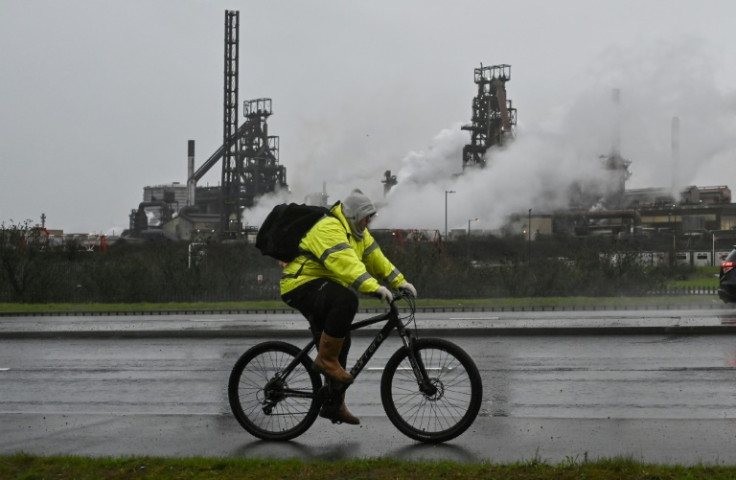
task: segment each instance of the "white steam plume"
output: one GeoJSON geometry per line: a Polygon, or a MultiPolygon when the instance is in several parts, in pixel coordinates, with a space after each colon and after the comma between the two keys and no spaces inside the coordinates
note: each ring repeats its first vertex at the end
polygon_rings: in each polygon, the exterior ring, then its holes
{"type": "MultiPolygon", "coordinates": [[[[575,96],[556,108],[557,118],[524,118],[524,99],[515,97],[512,82],[506,86],[520,114],[516,138],[501,149],[489,149],[486,169],[462,172],[462,147],[470,141],[469,133],[461,130],[459,123],[437,134],[427,149],[406,153],[397,172],[396,165],[376,161],[368,139],[351,149],[351,141],[326,153],[324,144],[303,156],[310,169],[289,170],[293,185],[314,185],[317,191],[326,180],[331,202],[340,199],[355,187],[360,188],[382,206],[372,228],[420,228],[444,230],[445,190],[455,190],[448,197],[448,229],[466,228],[468,220],[479,218],[472,228],[491,230],[501,227],[511,214],[525,214],[530,207],[537,213],[568,207],[571,186],[605,185],[606,177],[600,157],[610,154],[619,131],[621,156],[631,161],[632,175],[626,188],[669,187],[672,181],[671,120],[676,115],[680,120],[678,179],[681,185],[726,185],[736,178],[736,115],[736,96],[718,87],[712,62],[699,42],[689,39],[679,42],[637,48],[633,51],[609,50],[590,67],[591,82],[575,96]],[[393,170],[399,182],[384,200],[381,182],[385,170],[393,170]],[[322,158],[357,159],[336,167],[322,158]],[[615,106],[611,95],[614,88],[621,91],[620,106],[615,106]]],[[[301,202],[309,191],[301,190],[294,198],[301,202]]]]}

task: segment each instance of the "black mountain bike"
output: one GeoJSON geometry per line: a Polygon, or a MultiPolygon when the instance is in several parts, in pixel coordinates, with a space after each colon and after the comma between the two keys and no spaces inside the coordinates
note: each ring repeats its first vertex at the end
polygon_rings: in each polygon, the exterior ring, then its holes
{"type": "MultiPolygon", "coordinates": [[[[351,331],[381,322],[386,323],[349,372],[356,379],[378,348],[394,329],[404,344],[386,362],[380,385],[382,405],[388,417],[395,427],[410,438],[423,442],[436,443],[451,440],[466,431],[475,420],[482,402],[482,381],[475,363],[465,351],[454,343],[438,338],[418,338],[416,331],[414,298],[398,292],[386,312],[353,324],[351,331]],[[396,304],[400,299],[409,306],[401,313],[396,304]]],[[[258,344],[246,351],[236,362],[229,377],[228,396],[232,412],[243,428],[256,437],[267,440],[290,440],[304,433],[315,421],[323,403],[340,395],[346,386],[328,381],[323,385],[321,375],[312,369],[312,358],[308,355],[315,345],[314,338],[303,349],[282,341],[269,341],[258,344]]]]}

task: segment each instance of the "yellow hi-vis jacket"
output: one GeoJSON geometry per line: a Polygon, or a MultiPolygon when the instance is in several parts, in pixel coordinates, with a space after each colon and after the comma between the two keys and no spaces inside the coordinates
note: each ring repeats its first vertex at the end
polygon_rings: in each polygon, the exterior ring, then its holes
{"type": "Polygon", "coordinates": [[[331,210],[335,217],[328,215],[318,221],[314,226],[302,239],[299,246],[300,250],[306,252],[293,260],[284,267],[280,282],[280,289],[282,295],[312,280],[323,278],[332,280],[341,285],[353,288],[364,294],[370,294],[376,291],[380,285],[377,279],[384,280],[394,289],[405,282],[405,278],[393,264],[385,257],[377,243],[366,228],[360,240],[350,233],[349,225],[342,211],[342,205],[338,202],[331,210]]]}

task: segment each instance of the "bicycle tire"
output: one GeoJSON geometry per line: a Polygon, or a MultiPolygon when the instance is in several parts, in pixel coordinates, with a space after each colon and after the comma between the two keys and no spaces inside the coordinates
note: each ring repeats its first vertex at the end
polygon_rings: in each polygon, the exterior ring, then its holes
{"type": "Polygon", "coordinates": [[[471,358],[462,348],[451,342],[437,338],[417,339],[414,345],[415,355],[422,360],[432,384],[438,389],[432,397],[420,391],[417,379],[410,364],[408,347],[404,346],[394,353],[385,366],[381,381],[381,399],[386,414],[395,427],[410,438],[427,443],[438,443],[450,440],[465,432],[473,423],[480,409],[482,401],[482,380],[476,365],[471,358]]]}
{"type": "Polygon", "coordinates": [[[266,440],[286,441],[297,437],[306,431],[316,420],[320,406],[317,395],[322,385],[320,374],[312,371],[312,358],[304,357],[284,381],[272,381],[276,375],[289,365],[300,352],[299,348],[289,343],[278,341],[270,341],[258,344],[246,351],[236,362],[231,372],[228,384],[228,396],[231,409],[235,417],[242,427],[255,437],[266,440]]]}

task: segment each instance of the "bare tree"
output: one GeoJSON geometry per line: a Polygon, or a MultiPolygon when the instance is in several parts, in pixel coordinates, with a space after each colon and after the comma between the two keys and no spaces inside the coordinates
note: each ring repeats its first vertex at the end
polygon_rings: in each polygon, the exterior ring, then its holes
{"type": "Polygon", "coordinates": [[[28,301],[34,282],[39,276],[41,269],[39,262],[41,253],[48,247],[48,232],[42,227],[32,227],[29,219],[21,223],[0,224],[0,283],[9,286],[8,292],[11,300],[20,301],[28,301]]]}

